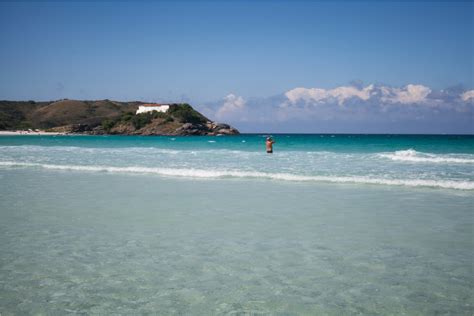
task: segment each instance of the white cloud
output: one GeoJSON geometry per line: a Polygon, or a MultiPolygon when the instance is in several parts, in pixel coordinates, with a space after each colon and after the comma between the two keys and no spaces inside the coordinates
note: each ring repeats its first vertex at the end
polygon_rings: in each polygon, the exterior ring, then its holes
{"type": "Polygon", "coordinates": [[[357,86],[345,85],[329,89],[299,87],[270,97],[263,97],[245,98],[231,93],[221,100],[210,103],[204,108],[208,117],[240,127],[245,126],[269,126],[284,126],[288,123],[298,129],[299,124],[319,126],[326,126],[330,121],[343,127],[348,126],[360,126],[362,131],[365,124],[377,124],[381,126],[387,122],[395,122],[411,124],[419,122],[427,127],[441,125],[452,124],[453,128],[459,125],[460,130],[465,127],[474,110],[472,106],[474,99],[474,90],[466,90],[461,87],[448,88],[443,90],[432,89],[423,85],[412,84],[401,87],[394,87],[387,85],[375,85],[357,86]]]}
{"type": "Polygon", "coordinates": [[[299,101],[299,100],[303,100],[307,102],[312,101],[318,101],[322,100],[326,98],[326,90],[322,89],[313,88],[309,89],[305,88],[296,88],[286,92],[285,95],[289,100],[291,103],[295,103],[299,101]]]}
{"type": "Polygon", "coordinates": [[[344,86],[333,89],[328,91],[328,94],[332,97],[336,98],[338,100],[338,104],[341,105],[343,104],[345,100],[355,97],[357,97],[360,99],[365,101],[369,99],[371,95],[371,91],[372,91],[374,87],[373,85],[370,85],[360,90],[355,87],[351,86],[344,86]]]}
{"type": "Polygon", "coordinates": [[[224,98],[224,102],[222,106],[218,109],[216,113],[216,117],[219,119],[227,118],[232,115],[234,115],[238,113],[241,113],[243,109],[244,110],[246,105],[246,101],[240,96],[237,96],[233,94],[229,94],[224,98]]]}
{"type": "Polygon", "coordinates": [[[383,102],[407,104],[422,103],[425,101],[427,96],[431,93],[431,89],[425,86],[421,85],[417,85],[409,84],[403,88],[399,88],[383,87],[380,88],[382,95],[381,99],[383,102]]]}
{"type": "Polygon", "coordinates": [[[465,102],[469,102],[469,100],[474,99],[474,90],[470,90],[468,91],[467,91],[461,94],[461,99],[465,102]]]}
{"type": "Polygon", "coordinates": [[[288,91],[284,94],[292,105],[300,101],[308,103],[320,104],[337,102],[338,105],[343,105],[348,99],[357,98],[363,101],[367,101],[375,97],[379,97],[382,103],[394,103],[409,104],[424,103],[432,90],[426,86],[410,84],[401,88],[396,88],[384,86],[380,86],[376,87],[372,84],[362,88],[358,88],[354,86],[342,86],[332,89],[310,88],[305,88],[299,87],[288,91]]]}
{"type": "Polygon", "coordinates": [[[337,100],[338,105],[342,105],[346,100],[356,97],[362,100],[366,101],[371,97],[371,93],[374,89],[374,85],[370,85],[362,89],[359,89],[355,87],[351,86],[343,86],[328,90],[324,89],[316,88],[296,88],[286,92],[285,95],[291,103],[295,103],[301,100],[307,102],[314,102],[319,103],[337,100]]]}

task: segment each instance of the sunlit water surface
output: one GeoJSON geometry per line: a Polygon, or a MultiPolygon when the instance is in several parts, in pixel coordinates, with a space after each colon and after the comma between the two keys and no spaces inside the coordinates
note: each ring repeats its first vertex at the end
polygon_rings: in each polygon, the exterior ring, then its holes
{"type": "Polygon", "coordinates": [[[100,138],[60,138],[60,142],[47,138],[0,138],[0,234],[0,315],[37,314],[157,314],[348,315],[358,314],[369,315],[469,315],[473,314],[473,228],[472,153],[468,146],[460,145],[449,151],[449,142],[428,148],[427,142],[405,143],[374,150],[374,144],[348,142],[348,146],[286,144],[294,149],[278,151],[270,158],[260,153],[254,136],[242,137],[213,151],[210,147],[222,138],[206,138],[202,146],[186,139],[177,140],[190,144],[173,147],[147,139],[120,146],[134,138],[107,142],[100,138]],[[371,183],[360,181],[328,181],[320,176],[351,177],[355,179],[378,179],[415,180],[418,172],[419,178],[435,182],[371,183]],[[237,143],[243,140],[254,145],[242,150],[237,143]],[[463,184],[459,187],[441,187],[438,183],[463,184]]]}

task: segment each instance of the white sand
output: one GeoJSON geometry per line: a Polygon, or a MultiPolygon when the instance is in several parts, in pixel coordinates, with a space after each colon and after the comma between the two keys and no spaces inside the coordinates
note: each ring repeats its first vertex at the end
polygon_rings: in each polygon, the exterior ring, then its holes
{"type": "Polygon", "coordinates": [[[66,135],[66,133],[52,132],[48,132],[40,130],[38,131],[0,131],[0,136],[6,136],[25,135],[36,135],[40,136],[51,135],[66,135]]]}

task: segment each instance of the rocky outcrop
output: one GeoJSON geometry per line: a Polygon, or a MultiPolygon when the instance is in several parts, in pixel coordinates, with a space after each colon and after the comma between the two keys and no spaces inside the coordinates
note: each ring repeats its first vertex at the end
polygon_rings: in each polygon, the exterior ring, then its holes
{"type": "Polygon", "coordinates": [[[169,129],[172,126],[158,124],[154,126],[145,126],[144,128],[137,130],[132,126],[125,124],[119,125],[108,131],[104,129],[102,125],[94,126],[83,124],[75,124],[48,129],[48,131],[53,132],[76,134],[103,135],[111,134],[112,135],[136,135],[151,136],[155,135],[178,136],[190,136],[194,135],[199,136],[235,135],[240,134],[238,130],[226,124],[199,124],[186,123],[182,124],[173,124],[178,127],[169,129]]]}
{"type": "Polygon", "coordinates": [[[97,126],[97,124],[92,125],[90,124],[71,124],[69,125],[61,126],[48,129],[47,130],[48,132],[67,133],[88,134],[93,133],[98,127],[100,130],[100,126],[97,126]]]}
{"type": "Polygon", "coordinates": [[[176,129],[174,135],[234,135],[239,134],[239,131],[227,124],[216,123],[209,121],[205,124],[198,124],[186,123],[176,129]]]}
{"type": "Polygon", "coordinates": [[[232,135],[239,134],[238,130],[234,128],[227,124],[210,122],[207,125],[207,127],[211,130],[213,134],[218,135],[232,135]]]}

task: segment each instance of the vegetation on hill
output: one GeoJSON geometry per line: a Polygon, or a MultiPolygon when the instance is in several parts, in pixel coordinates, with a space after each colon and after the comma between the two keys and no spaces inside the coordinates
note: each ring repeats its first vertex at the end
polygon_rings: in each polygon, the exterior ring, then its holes
{"type": "Polygon", "coordinates": [[[21,101],[0,101],[0,129],[6,130],[11,129],[15,129],[36,128],[43,129],[74,124],[80,124],[95,125],[99,124],[105,119],[119,117],[122,113],[135,110],[140,102],[117,102],[108,100],[92,101],[83,101],[63,99],[63,100],[47,102],[21,101]]]}
{"type": "Polygon", "coordinates": [[[136,114],[132,112],[127,112],[114,119],[107,119],[102,122],[102,126],[107,132],[111,132],[115,126],[127,124],[132,125],[135,130],[140,130],[155,120],[159,119],[161,124],[173,122],[196,124],[204,124],[209,121],[208,119],[198,112],[193,109],[189,104],[185,103],[181,104],[172,104],[166,113],[155,111],[136,114]]]}
{"type": "Polygon", "coordinates": [[[169,110],[165,113],[183,123],[187,123],[196,124],[205,123],[209,120],[201,114],[193,109],[189,104],[186,103],[182,104],[175,104],[171,105],[169,110]]]}
{"type": "Polygon", "coordinates": [[[129,124],[133,126],[136,130],[140,129],[144,127],[155,119],[158,118],[162,118],[166,116],[164,113],[155,111],[151,112],[136,114],[132,112],[126,112],[121,116],[115,119],[107,119],[103,121],[101,125],[105,131],[110,132],[114,127],[118,125],[129,124]]]}
{"type": "Polygon", "coordinates": [[[47,103],[38,103],[34,101],[20,102],[22,101],[0,101],[0,130],[22,129],[26,129],[34,127],[34,124],[30,121],[30,117],[31,116],[27,115],[28,111],[37,109],[39,107],[47,103]]]}
{"type": "Polygon", "coordinates": [[[172,104],[166,113],[154,111],[145,113],[135,114],[137,109],[144,102],[118,102],[109,100],[91,101],[84,101],[63,99],[58,101],[48,102],[39,102],[29,101],[25,102],[7,101],[0,101],[0,130],[31,129],[45,129],[58,132],[98,134],[152,135],[199,135],[238,134],[237,130],[225,124],[218,124],[211,121],[186,103],[178,104],[172,104]]]}

